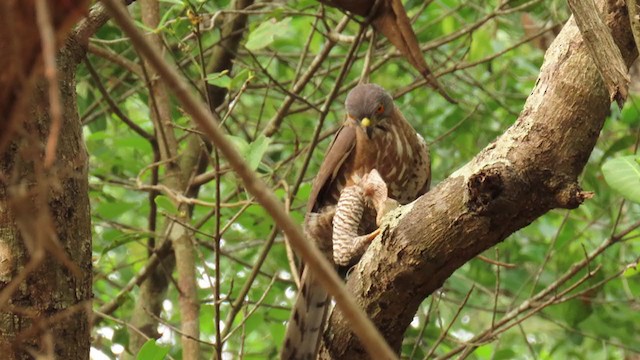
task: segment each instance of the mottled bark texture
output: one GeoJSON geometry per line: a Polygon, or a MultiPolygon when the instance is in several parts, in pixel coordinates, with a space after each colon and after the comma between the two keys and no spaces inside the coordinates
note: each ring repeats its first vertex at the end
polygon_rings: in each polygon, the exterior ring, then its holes
{"type": "Polygon", "coordinates": [[[0,355],[1,359],[32,359],[40,354],[59,359],[88,359],[90,347],[90,301],[92,297],[91,236],[87,170],[88,160],[76,104],[75,69],[83,54],[81,47],[70,39],[58,54],[58,73],[63,112],[63,120],[54,163],[51,168],[45,169],[43,165],[44,153],[51,122],[49,114],[48,85],[41,77],[42,73],[35,20],[28,22],[30,28],[18,33],[8,30],[20,21],[26,21],[14,7],[7,15],[14,17],[14,24],[0,23],[0,32],[21,40],[20,47],[7,51],[0,49],[2,68],[15,72],[2,79],[3,96],[0,102],[0,114],[6,116],[0,126],[6,132],[9,126],[14,130],[4,150],[0,150],[0,355]],[[34,57],[27,59],[23,58],[27,53],[34,57]]]}
{"type": "MultiPolygon", "coordinates": [[[[454,271],[478,254],[502,241],[512,233],[554,208],[576,208],[585,199],[577,180],[596,142],[610,107],[609,95],[572,18],[565,26],[546,54],[539,78],[518,119],[503,135],[484,149],[471,161],[413,204],[400,208],[385,226],[382,237],[375,240],[347,281],[348,287],[394,349],[399,351],[404,333],[422,301],[440,287],[454,271]]],[[[335,310],[330,318],[330,325],[325,333],[321,357],[336,359],[361,359],[367,357],[339,310],[335,310]]],[[[637,55],[624,2],[610,0],[604,17],[628,66],[637,55]]]]}

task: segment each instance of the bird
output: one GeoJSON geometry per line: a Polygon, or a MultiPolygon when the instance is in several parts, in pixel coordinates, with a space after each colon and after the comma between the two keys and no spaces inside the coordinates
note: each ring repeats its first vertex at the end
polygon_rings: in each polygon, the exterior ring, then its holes
{"type": "MultiPolygon", "coordinates": [[[[328,149],[314,181],[307,205],[304,223],[305,234],[338,269],[354,265],[378,233],[379,219],[393,203],[406,204],[416,199],[429,190],[431,178],[430,157],[427,144],[404,117],[388,92],[379,85],[370,83],[356,85],[348,94],[345,101],[346,116],[328,149]]],[[[302,272],[300,290],[292,311],[280,356],[284,360],[314,360],[318,350],[329,303],[329,296],[312,273],[306,267],[302,272]]]]}

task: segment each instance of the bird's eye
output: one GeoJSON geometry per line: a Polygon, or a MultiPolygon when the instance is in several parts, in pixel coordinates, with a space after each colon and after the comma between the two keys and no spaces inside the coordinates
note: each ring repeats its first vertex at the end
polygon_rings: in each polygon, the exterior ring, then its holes
{"type": "Polygon", "coordinates": [[[385,109],[383,104],[380,104],[376,110],[376,114],[380,114],[384,113],[384,111],[385,109]]]}

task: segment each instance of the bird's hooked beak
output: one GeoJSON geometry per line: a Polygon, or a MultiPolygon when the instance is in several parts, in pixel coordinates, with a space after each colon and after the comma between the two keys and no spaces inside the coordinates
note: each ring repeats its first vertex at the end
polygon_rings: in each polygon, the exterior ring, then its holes
{"type": "Polygon", "coordinates": [[[367,116],[360,121],[361,128],[362,127],[366,134],[369,139],[371,139],[372,135],[373,129],[371,126],[371,121],[367,116]]]}

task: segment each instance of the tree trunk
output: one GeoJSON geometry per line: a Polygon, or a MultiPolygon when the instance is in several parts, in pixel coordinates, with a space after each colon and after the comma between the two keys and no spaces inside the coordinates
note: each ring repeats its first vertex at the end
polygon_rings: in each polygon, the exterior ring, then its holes
{"type": "Polygon", "coordinates": [[[35,2],[1,2],[0,7],[0,109],[0,224],[0,349],[2,359],[32,359],[41,356],[53,359],[89,359],[92,287],[90,212],[87,175],[88,159],[82,136],[82,129],[76,106],[75,69],[85,51],[73,40],[67,41],[57,57],[58,88],[61,98],[61,126],[53,163],[45,169],[44,155],[51,127],[48,84],[42,75],[42,44],[56,45],[40,39],[40,30],[60,41],[65,38],[72,25],[86,12],[86,0],[69,0],[38,12],[50,21],[48,31],[36,23],[35,2]]]}
{"type": "MultiPolygon", "coordinates": [[[[190,358],[199,358],[199,343],[193,340],[199,336],[199,305],[196,298],[194,254],[192,234],[181,223],[167,217],[156,246],[156,250],[163,246],[163,241],[171,241],[173,250],[172,255],[164,258],[162,262],[140,286],[140,294],[136,301],[131,323],[137,330],[141,330],[147,337],[155,338],[159,337],[157,329],[162,303],[166,297],[172,271],[177,268],[182,329],[183,356],[190,358]]],[[[165,161],[174,157],[179,153],[179,158],[168,167],[166,177],[159,182],[178,192],[186,191],[188,197],[197,197],[199,186],[187,187],[189,177],[203,173],[209,164],[209,153],[211,146],[206,139],[196,135],[189,135],[188,144],[185,150],[179,151],[170,123],[169,98],[163,83],[158,81],[150,86],[156,100],[149,104],[154,121],[160,152],[160,158],[165,161]],[[158,136],[159,131],[165,131],[165,136],[158,136]],[[202,143],[206,144],[207,151],[203,151],[202,143]]],[[[222,29],[222,42],[214,47],[207,72],[231,71],[240,41],[243,37],[247,18],[247,14],[237,13],[229,16],[222,29]]],[[[227,89],[207,84],[206,88],[212,112],[224,102],[227,89]]],[[[146,340],[136,331],[129,331],[131,339],[129,350],[134,357],[146,340]]],[[[159,15],[151,16],[152,11],[143,12],[144,23],[151,28],[155,27],[159,19],[159,15]]],[[[230,9],[241,10],[253,4],[253,0],[238,0],[229,5],[230,9]]],[[[162,45],[159,35],[152,35],[149,40],[159,49],[162,45]]],[[[185,214],[190,214],[180,219],[183,223],[188,223],[192,208],[183,205],[185,214]]],[[[148,0],[141,5],[147,9],[157,8],[158,4],[154,1],[148,0]]]]}
{"type": "MultiPolygon", "coordinates": [[[[44,168],[43,159],[51,122],[49,113],[48,86],[44,79],[38,79],[28,110],[18,116],[19,123],[7,148],[0,158],[0,282],[2,288],[0,295],[0,347],[3,359],[31,359],[40,353],[59,359],[88,359],[90,346],[91,287],[92,283],[90,211],[88,192],[88,157],[82,137],[82,128],[77,111],[75,87],[75,71],[83,49],[70,42],[58,55],[58,72],[63,114],[55,161],[49,169],[44,168]]],[[[30,93],[19,93],[18,97],[30,97],[30,93]]],[[[9,114],[8,109],[0,109],[0,113],[9,114]]]]}

